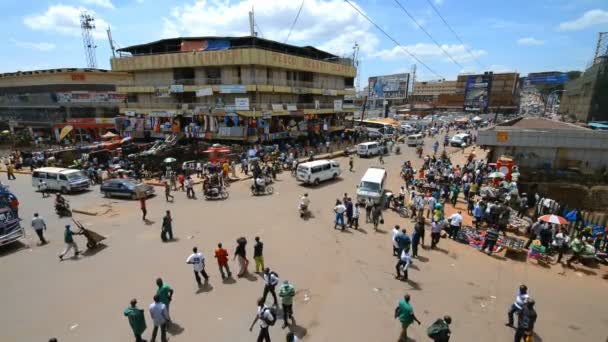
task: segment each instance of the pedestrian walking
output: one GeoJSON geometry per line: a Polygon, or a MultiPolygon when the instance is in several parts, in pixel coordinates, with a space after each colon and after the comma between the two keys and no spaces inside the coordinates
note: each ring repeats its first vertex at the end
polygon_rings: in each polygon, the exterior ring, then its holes
{"type": "Polygon", "coordinates": [[[186,263],[193,265],[193,269],[195,277],[196,282],[200,287],[202,285],[201,280],[199,273],[203,276],[206,284],[209,279],[209,277],[206,272],[205,269],[204,257],[202,253],[198,252],[197,246],[192,248],[193,253],[187,258],[186,263]]]}
{"type": "Polygon", "coordinates": [[[185,178],[183,174],[179,174],[178,176],[178,180],[179,186],[181,191],[185,191],[185,178]]]}
{"type": "Polygon", "coordinates": [[[48,188],[47,184],[44,180],[40,179],[38,185],[38,189],[40,193],[41,191],[42,198],[45,198],[49,196],[48,191],[47,193],[48,188]]]}
{"type": "Polygon", "coordinates": [[[360,208],[360,203],[355,203],[353,207],[352,221],[352,225],[353,225],[355,229],[357,229],[359,228],[359,224],[360,208]]]}
{"type": "Polygon", "coordinates": [[[392,231],[392,235],[393,251],[393,256],[397,256],[398,257],[400,256],[399,251],[399,246],[397,241],[397,237],[400,232],[400,227],[399,225],[395,225],[392,231]]]}
{"type": "Polygon", "coordinates": [[[265,284],[262,297],[265,303],[268,293],[272,294],[274,302],[274,306],[277,307],[277,302],[278,304],[277,298],[276,291],[275,293],[276,286],[279,282],[279,277],[276,272],[272,271],[268,268],[264,269],[263,279],[265,284]]]}
{"type": "Polygon", "coordinates": [[[7,176],[8,180],[15,180],[16,178],[14,174],[14,164],[12,162],[7,165],[7,176]]]}
{"type": "Polygon", "coordinates": [[[165,181],[164,185],[165,187],[165,196],[166,202],[169,202],[169,198],[171,198],[171,202],[173,202],[175,196],[171,195],[171,188],[168,182],[165,181]]]}
{"type": "Polygon", "coordinates": [[[421,236],[418,230],[416,228],[412,234],[412,256],[413,258],[417,258],[418,256],[418,245],[420,244],[421,236]]]}
{"type": "Polygon", "coordinates": [[[434,220],[432,223],[431,228],[431,249],[435,249],[440,239],[442,228],[442,224],[434,220]]]}
{"type": "Polygon", "coordinates": [[[423,217],[419,217],[419,218],[414,226],[414,229],[417,234],[418,232],[419,240],[420,238],[420,242],[424,247],[425,235],[425,220],[423,217]]]}
{"type": "Polygon", "coordinates": [[[562,259],[564,253],[567,249],[567,248],[569,241],[569,237],[567,233],[563,230],[559,228],[557,228],[556,233],[553,239],[552,244],[553,248],[557,249],[558,254],[557,263],[560,263],[562,259]]]}
{"type": "Polygon", "coordinates": [[[288,280],[284,280],[284,281],[279,290],[279,296],[281,299],[283,314],[284,323],[282,328],[288,327],[288,319],[291,319],[292,324],[295,324],[295,320],[293,316],[293,299],[296,293],[295,288],[292,284],[290,284],[288,280]]]}
{"type": "Polygon", "coordinates": [[[339,225],[343,231],[345,228],[344,218],[344,214],[346,210],[346,208],[342,203],[340,200],[336,200],[336,206],[334,207],[335,217],[335,222],[334,229],[336,229],[339,225]]]}
{"type": "Polygon", "coordinates": [[[353,213],[353,204],[350,198],[347,197],[345,202],[346,212],[347,222],[346,220],[346,225],[350,228],[352,227],[353,213]]]}
{"type": "Polygon", "coordinates": [[[73,235],[79,235],[82,233],[75,233],[71,230],[70,225],[66,225],[65,227],[64,234],[64,242],[66,246],[63,252],[59,255],[59,259],[62,261],[64,256],[72,249],[74,249],[74,255],[75,257],[79,255],[80,253],[78,247],[73,238],[73,235]]]}
{"type": "Polygon", "coordinates": [[[398,342],[405,342],[409,341],[407,334],[407,330],[410,325],[415,321],[420,325],[420,321],[415,316],[413,308],[410,303],[410,296],[411,295],[407,294],[398,302],[398,306],[396,307],[394,316],[399,319],[402,327],[402,330],[398,340],[398,342]]]}
{"type": "Polygon", "coordinates": [[[411,264],[411,258],[409,253],[407,250],[403,249],[401,252],[399,259],[395,267],[396,271],[396,279],[402,280],[406,281],[409,280],[408,273],[408,269],[411,264]],[[403,272],[403,275],[401,275],[401,272],[403,272]]]}
{"type": "Polygon", "coordinates": [[[353,172],[354,164],[354,158],[355,157],[351,156],[349,158],[349,171],[352,172],[353,172]]]}
{"type": "Polygon", "coordinates": [[[375,231],[379,230],[378,229],[378,225],[384,223],[384,220],[382,214],[382,210],[380,204],[376,203],[373,208],[372,211],[372,221],[374,228],[375,231]]]}
{"type": "Polygon", "coordinates": [[[483,252],[487,249],[488,249],[487,254],[490,255],[492,254],[498,238],[499,237],[499,233],[497,229],[496,229],[494,225],[492,225],[486,232],[486,234],[483,245],[480,251],[483,252]]]}
{"type": "Polygon", "coordinates": [[[384,164],[383,153],[383,151],[381,151],[379,155],[379,162],[382,166],[384,164]]]}
{"type": "Polygon", "coordinates": [[[215,257],[217,260],[222,279],[225,279],[227,274],[228,279],[232,276],[228,264],[228,254],[227,250],[223,248],[222,243],[218,243],[218,247],[215,251],[215,257]],[[224,269],[226,272],[226,274],[224,273],[224,269]]]}
{"type": "Polygon", "coordinates": [[[192,178],[189,176],[188,176],[185,181],[185,183],[187,198],[192,199],[196,199],[196,198],[193,186],[194,186],[192,178]]]}
{"type": "Polygon", "coordinates": [[[437,319],[427,330],[427,335],[435,342],[448,342],[451,336],[451,331],[449,327],[452,321],[450,316],[447,315],[442,318],[437,319]]]}
{"type": "Polygon", "coordinates": [[[237,239],[237,246],[235,250],[233,259],[238,258],[239,267],[240,267],[237,277],[242,277],[246,275],[248,271],[247,269],[249,262],[246,256],[246,246],[247,242],[245,238],[241,238],[237,239]]]}
{"type": "Polygon", "coordinates": [[[47,229],[46,224],[43,218],[39,217],[39,213],[34,213],[34,216],[31,222],[31,225],[34,230],[39,238],[40,242],[40,245],[43,245],[47,243],[46,239],[44,237],[43,231],[47,229]]]}
{"type": "Polygon", "coordinates": [[[373,201],[370,199],[372,198],[367,198],[365,202],[366,219],[366,223],[370,223],[371,221],[371,214],[373,207],[373,201]]]}
{"type": "Polygon", "coordinates": [[[154,302],[150,305],[149,310],[151,318],[153,322],[154,326],[151,339],[151,342],[155,342],[159,328],[161,332],[161,342],[167,342],[167,325],[170,321],[170,320],[167,308],[165,304],[161,302],[160,296],[158,294],[154,296],[154,302]]]}
{"type": "Polygon", "coordinates": [[[271,342],[269,331],[269,327],[275,324],[277,316],[275,311],[273,315],[273,309],[268,307],[264,303],[266,302],[261,298],[259,298],[257,303],[258,305],[256,316],[253,321],[249,329],[251,332],[253,327],[258,320],[260,321],[260,331],[258,335],[257,342],[271,342]]]}
{"type": "Polygon", "coordinates": [[[461,211],[457,211],[459,212],[453,214],[448,218],[450,221],[450,228],[449,237],[455,240],[457,236],[459,231],[460,231],[460,227],[462,223],[463,218],[461,214],[461,211]]]}
{"type": "Polygon", "coordinates": [[[260,239],[257,235],[255,238],[254,252],[254,256],[253,256],[255,263],[255,265],[256,273],[260,273],[264,271],[264,263],[263,250],[264,244],[260,240],[260,239]]]}
{"type": "Polygon", "coordinates": [[[166,214],[163,218],[162,226],[161,231],[161,239],[164,243],[170,240],[173,240],[172,221],[171,212],[167,209],[166,214]]]}
{"type": "Polygon", "coordinates": [[[146,205],[146,198],[145,194],[140,197],[140,206],[142,213],[142,220],[145,221],[146,221],[147,210],[146,205]]]}
{"type": "Polygon", "coordinates": [[[125,309],[123,314],[128,318],[129,324],[131,328],[135,338],[135,342],[143,342],[147,341],[142,338],[143,333],[147,328],[145,320],[144,310],[137,307],[137,300],[133,298],[130,302],[130,306],[125,309]]]}
{"type": "Polygon", "coordinates": [[[169,322],[171,321],[170,316],[170,303],[174,294],[174,290],[167,284],[163,282],[162,278],[157,278],[156,281],[157,286],[157,290],[156,295],[158,294],[160,302],[166,306],[167,319],[169,322]]]}
{"type": "Polygon", "coordinates": [[[526,285],[521,285],[518,290],[515,301],[511,306],[510,310],[508,312],[508,321],[505,326],[513,327],[514,321],[513,315],[520,312],[523,308],[524,305],[529,298],[528,289],[526,285]]]}
{"type": "Polygon", "coordinates": [[[528,337],[534,336],[534,326],[537,319],[537,314],[534,308],[535,302],[532,298],[528,298],[522,309],[519,313],[518,318],[518,326],[515,333],[514,340],[516,342],[520,342],[523,337],[525,341],[529,341],[528,337]]]}

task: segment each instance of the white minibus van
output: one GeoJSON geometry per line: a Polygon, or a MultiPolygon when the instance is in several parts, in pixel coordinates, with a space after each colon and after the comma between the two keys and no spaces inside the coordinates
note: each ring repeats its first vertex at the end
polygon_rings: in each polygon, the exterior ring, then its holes
{"type": "Polygon", "coordinates": [[[32,174],[32,186],[38,188],[40,180],[45,182],[48,190],[52,190],[61,191],[63,194],[74,191],[80,191],[88,189],[90,184],[88,177],[80,170],[54,167],[42,167],[44,168],[35,169],[32,174]]]}
{"type": "Polygon", "coordinates": [[[337,178],[341,173],[341,171],[339,163],[333,160],[318,160],[304,163],[298,165],[296,173],[296,179],[307,184],[314,184],[316,185],[323,181],[337,178]]]}

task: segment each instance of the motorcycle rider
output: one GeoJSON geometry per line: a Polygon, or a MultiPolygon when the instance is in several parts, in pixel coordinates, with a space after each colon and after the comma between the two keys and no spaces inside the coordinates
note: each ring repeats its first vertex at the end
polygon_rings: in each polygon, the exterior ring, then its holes
{"type": "Polygon", "coordinates": [[[265,181],[263,176],[261,175],[260,175],[254,179],[254,185],[256,192],[260,193],[264,191],[265,189],[265,181]]]}
{"type": "Polygon", "coordinates": [[[308,211],[309,203],[310,205],[310,200],[308,196],[308,193],[305,193],[300,199],[299,209],[302,211],[308,211]]]}

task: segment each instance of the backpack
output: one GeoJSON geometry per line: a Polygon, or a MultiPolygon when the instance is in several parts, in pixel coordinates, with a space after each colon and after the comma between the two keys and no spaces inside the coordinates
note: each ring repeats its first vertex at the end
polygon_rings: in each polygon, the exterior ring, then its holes
{"type": "Polygon", "coordinates": [[[274,307],[269,307],[271,308],[265,307],[262,311],[260,317],[264,322],[270,326],[274,326],[276,322],[277,314],[277,309],[274,307]],[[264,316],[264,314],[267,309],[270,313],[271,317],[271,319],[266,319],[264,316]]]}
{"type": "Polygon", "coordinates": [[[449,332],[449,328],[446,322],[442,319],[437,319],[436,321],[427,328],[427,333],[428,337],[435,339],[448,333],[449,332]]]}

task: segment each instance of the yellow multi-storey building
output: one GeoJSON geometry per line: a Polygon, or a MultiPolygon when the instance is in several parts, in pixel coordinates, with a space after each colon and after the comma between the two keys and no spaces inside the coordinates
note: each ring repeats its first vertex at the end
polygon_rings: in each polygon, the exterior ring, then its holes
{"type": "Polygon", "coordinates": [[[111,60],[112,71],[131,73],[132,84],[119,86],[117,91],[127,94],[127,100],[119,110],[124,116],[124,133],[136,136],[162,136],[170,132],[180,131],[193,136],[210,139],[264,141],[315,134],[324,135],[344,129],[345,123],[344,117],[354,111],[355,107],[344,105],[344,95],[354,95],[354,80],[356,70],[351,61],[311,47],[298,47],[255,37],[204,37],[167,39],[119,49],[119,56],[111,60]]]}

